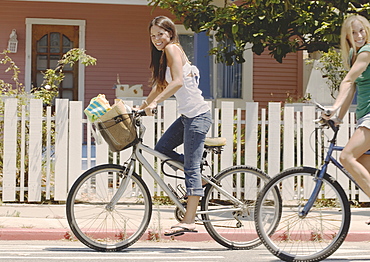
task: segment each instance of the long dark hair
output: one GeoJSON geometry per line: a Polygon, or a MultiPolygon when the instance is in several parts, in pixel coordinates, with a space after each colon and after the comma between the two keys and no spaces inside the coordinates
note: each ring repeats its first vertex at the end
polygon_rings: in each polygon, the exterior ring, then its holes
{"type": "MultiPolygon", "coordinates": [[[[167,60],[165,52],[161,50],[157,50],[157,49],[150,40],[151,56],[151,61],[150,68],[152,72],[152,76],[150,82],[151,85],[154,86],[156,85],[158,90],[162,91],[168,84],[165,79],[165,74],[167,66],[167,60]]],[[[172,20],[165,16],[158,16],[151,21],[149,27],[149,34],[153,25],[157,26],[163,29],[169,33],[171,37],[171,42],[174,43],[179,44],[179,39],[175,25],[172,20]]]]}

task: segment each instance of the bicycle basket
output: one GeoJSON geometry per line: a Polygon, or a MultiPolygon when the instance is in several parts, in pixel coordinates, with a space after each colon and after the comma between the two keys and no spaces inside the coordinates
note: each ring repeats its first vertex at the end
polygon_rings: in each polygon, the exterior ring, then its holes
{"type": "Polygon", "coordinates": [[[104,140],[108,143],[109,147],[112,152],[118,152],[122,150],[126,149],[132,146],[138,142],[136,128],[132,114],[128,113],[124,104],[121,99],[118,103],[114,104],[110,110],[98,119],[95,123],[104,140]]]}

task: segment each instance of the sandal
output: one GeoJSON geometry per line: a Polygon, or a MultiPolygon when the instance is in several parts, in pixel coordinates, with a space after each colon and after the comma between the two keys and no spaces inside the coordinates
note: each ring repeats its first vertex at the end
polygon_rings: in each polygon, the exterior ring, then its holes
{"type": "Polygon", "coordinates": [[[365,224],[370,225],[370,219],[366,221],[365,224]]]}
{"type": "MultiPolygon", "coordinates": [[[[194,226],[194,229],[182,225],[186,225],[188,224],[184,224],[180,223],[180,224],[173,226],[172,226],[170,230],[166,230],[164,234],[166,236],[180,236],[186,233],[198,233],[194,226]]],[[[190,223],[189,225],[191,225],[190,223]]]]}

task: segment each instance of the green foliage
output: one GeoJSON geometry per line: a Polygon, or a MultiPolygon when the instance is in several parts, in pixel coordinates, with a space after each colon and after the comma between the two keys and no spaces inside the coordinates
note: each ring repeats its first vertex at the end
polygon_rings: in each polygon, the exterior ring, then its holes
{"type": "Polygon", "coordinates": [[[183,23],[185,27],[197,32],[205,31],[209,34],[213,34],[220,45],[209,52],[216,56],[218,62],[224,62],[230,65],[235,62],[244,63],[243,53],[248,47],[247,43],[252,44],[252,51],[259,55],[267,48],[271,55],[280,63],[288,53],[306,50],[310,52],[321,51],[327,52],[330,47],[338,47],[342,21],[348,13],[359,13],[370,18],[370,3],[363,1],[336,0],[330,1],[325,0],[313,1],[291,0],[247,0],[237,1],[238,5],[226,3],[222,6],[216,6],[212,0],[148,0],[150,5],[154,8],[158,7],[169,10],[183,23]]]}
{"type": "Polygon", "coordinates": [[[312,100],[312,97],[310,93],[308,93],[304,96],[303,96],[296,98],[292,97],[288,92],[287,94],[287,98],[285,102],[286,103],[304,103],[308,102],[312,100]]]}
{"type": "MultiPolygon", "coordinates": [[[[15,82],[16,86],[15,90],[21,91],[23,89],[23,85],[19,82],[19,76],[20,70],[13,60],[8,56],[9,51],[5,50],[0,54],[4,58],[0,59],[0,64],[7,65],[8,63],[8,67],[5,70],[5,72],[12,72],[12,74],[11,79],[15,82]]],[[[4,81],[0,79],[0,94],[3,94],[4,90],[13,89],[13,85],[4,81]]]]}
{"type": "Polygon", "coordinates": [[[317,69],[319,69],[324,77],[328,79],[327,80],[326,82],[330,91],[331,95],[335,100],[335,95],[339,88],[341,82],[344,78],[348,71],[344,68],[342,61],[341,55],[338,51],[333,48],[331,48],[327,53],[323,53],[320,59],[319,60],[320,64],[317,69]]]}
{"type": "MultiPolygon", "coordinates": [[[[54,98],[58,96],[58,87],[64,78],[63,70],[65,66],[72,66],[79,61],[86,66],[96,64],[96,59],[86,54],[84,50],[78,49],[72,49],[66,53],[58,63],[57,69],[47,69],[44,75],[44,81],[41,87],[36,87],[29,93],[25,91],[24,86],[19,80],[20,71],[18,67],[9,55],[9,51],[6,50],[0,53],[0,66],[5,66],[5,72],[10,73],[10,83],[0,78],[0,175],[3,171],[4,140],[3,138],[4,122],[4,98],[9,97],[18,98],[18,117],[21,117],[22,112],[21,110],[22,106],[27,106],[30,98],[35,98],[42,99],[45,106],[50,106],[53,104],[54,98]]],[[[24,165],[25,173],[26,171],[25,177],[27,177],[28,167],[28,154],[25,154],[25,158],[23,163],[21,163],[20,149],[21,145],[21,126],[18,122],[17,141],[17,169],[21,171],[21,165],[24,165]]],[[[52,125],[51,130],[47,130],[45,122],[43,124],[42,130],[43,134],[43,149],[45,149],[47,132],[50,132],[52,144],[55,138],[54,122],[52,125]]],[[[26,130],[29,129],[28,113],[26,110],[26,121],[25,125],[26,130]]],[[[28,139],[28,132],[26,131],[25,138],[27,142],[28,139]]],[[[19,174],[17,174],[17,183],[19,186],[19,174]]],[[[46,114],[46,107],[44,107],[44,117],[46,114]]],[[[27,182],[24,183],[27,187],[27,182]]],[[[46,163],[43,163],[44,167],[46,163]]]]}
{"type": "Polygon", "coordinates": [[[44,73],[44,81],[41,88],[37,87],[32,91],[36,99],[37,98],[42,99],[45,105],[51,105],[54,98],[58,96],[58,87],[63,80],[64,76],[63,69],[67,66],[72,67],[76,62],[80,61],[83,65],[87,66],[96,64],[96,59],[86,54],[85,50],[75,48],[68,51],[68,52],[63,55],[62,59],[58,61],[58,66],[54,69],[47,69],[44,73]]]}
{"type": "MultiPolygon", "coordinates": [[[[6,73],[10,72],[11,74],[11,80],[13,84],[3,81],[5,80],[0,79],[0,97],[3,96],[8,96],[15,97],[19,99],[24,103],[26,102],[27,98],[24,93],[24,88],[22,83],[20,83],[19,78],[20,70],[13,60],[8,56],[9,51],[6,50],[1,53],[0,52],[0,57],[2,57],[0,60],[0,65],[5,65],[6,69],[5,70],[6,73]]],[[[3,117],[3,102],[0,98],[0,117],[3,117]]]]}
{"type": "Polygon", "coordinates": [[[167,196],[159,196],[155,195],[154,197],[153,195],[153,203],[156,205],[174,205],[174,202],[167,196]]]}

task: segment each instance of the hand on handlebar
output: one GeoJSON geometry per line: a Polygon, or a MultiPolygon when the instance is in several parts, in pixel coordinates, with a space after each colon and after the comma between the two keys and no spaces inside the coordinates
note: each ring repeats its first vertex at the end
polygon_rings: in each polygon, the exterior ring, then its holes
{"type": "Polygon", "coordinates": [[[331,119],[331,117],[332,119],[337,110],[330,107],[325,107],[324,111],[322,112],[321,117],[327,120],[331,119]]]}
{"type": "Polygon", "coordinates": [[[144,108],[145,112],[147,116],[152,116],[157,112],[156,107],[157,109],[157,103],[153,101],[154,102],[152,102],[144,108]]]}
{"type": "Polygon", "coordinates": [[[136,115],[145,116],[152,116],[156,114],[157,112],[157,104],[154,102],[144,107],[143,106],[137,107],[132,108],[132,110],[136,115]]]}
{"type": "Polygon", "coordinates": [[[333,118],[333,117],[337,110],[338,109],[336,109],[332,107],[325,107],[316,102],[315,103],[316,107],[320,109],[321,111],[322,109],[322,112],[321,117],[326,120],[328,120],[330,119],[335,120],[331,118],[333,118]]]}
{"type": "Polygon", "coordinates": [[[342,119],[341,119],[334,115],[336,112],[338,110],[331,107],[325,107],[316,102],[315,102],[317,109],[318,107],[321,111],[322,109],[322,115],[321,113],[320,119],[315,120],[315,122],[319,123],[323,126],[327,125],[329,120],[330,120],[335,124],[333,125],[337,126],[343,123],[342,119]]]}
{"type": "MultiPolygon", "coordinates": [[[[146,109],[133,109],[133,111],[134,115],[141,116],[147,116],[146,109]]],[[[151,110],[151,115],[155,115],[157,113],[157,109],[155,108],[151,110]]]]}

